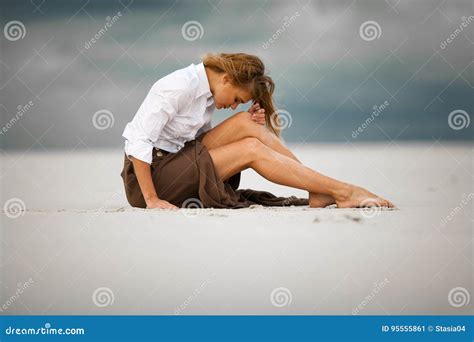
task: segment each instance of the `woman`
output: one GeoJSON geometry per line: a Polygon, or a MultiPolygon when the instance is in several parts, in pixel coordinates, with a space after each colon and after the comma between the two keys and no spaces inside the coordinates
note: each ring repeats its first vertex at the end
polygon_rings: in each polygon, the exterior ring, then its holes
{"type": "Polygon", "coordinates": [[[202,63],[178,70],[162,78],[154,84],[132,121],[128,123],[123,133],[125,144],[124,168],[121,175],[124,181],[128,201],[133,207],[172,209],[186,205],[190,201],[199,202],[199,206],[212,207],[241,208],[257,202],[266,205],[308,205],[312,207],[324,207],[333,203],[342,208],[369,206],[380,206],[393,207],[392,203],[360,187],[330,178],[302,165],[292,152],[279,139],[278,117],[272,98],[274,83],[266,73],[264,65],[258,57],[242,53],[228,54],[206,54],[202,63]],[[293,197],[288,198],[276,197],[268,193],[249,190],[237,190],[240,172],[250,167],[272,182],[308,191],[308,200],[293,197]],[[238,104],[254,101],[248,112],[239,112],[213,128],[210,123],[214,109],[231,108],[235,110],[238,104]]]}

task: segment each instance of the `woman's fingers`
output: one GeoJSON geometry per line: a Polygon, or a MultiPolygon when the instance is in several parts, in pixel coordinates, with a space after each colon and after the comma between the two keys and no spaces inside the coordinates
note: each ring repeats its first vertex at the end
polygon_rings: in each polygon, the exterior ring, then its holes
{"type": "Polygon", "coordinates": [[[253,103],[251,107],[249,108],[248,112],[252,113],[252,114],[257,112],[260,108],[260,107],[259,103],[253,103]]]}
{"type": "Polygon", "coordinates": [[[264,109],[261,109],[252,113],[252,116],[265,116],[265,112],[264,109]]]}
{"type": "Polygon", "coordinates": [[[266,120],[265,122],[265,115],[263,114],[255,114],[253,115],[252,116],[252,120],[256,122],[257,123],[261,124],[265,124],[266,120]]]}
{"type": "Polygon", "coordinates": [[[253,113],[252,116],[252,120],[260,124],[265,124],[266,120],[265,119],[265,111],[264,109],[260,109],[253,113]]]}
{"type": "Polygon", "coordinates": [[[178,207],[168,202],[169,207],[167,208],[172,209],[178,209],[178,207]]]}
{"type": "Polygon", "coordinates": [[[158,200],[154,202],[149,204],[146,208],[149,209],[174,209],[174,210],[178,209],[178,207],[172,204],[167,201],[163,200],[158,200]]]}

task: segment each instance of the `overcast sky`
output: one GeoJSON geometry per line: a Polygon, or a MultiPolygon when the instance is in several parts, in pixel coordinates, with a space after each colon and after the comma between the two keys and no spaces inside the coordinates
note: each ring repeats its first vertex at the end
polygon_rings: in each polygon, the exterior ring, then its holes
{"type": "MultiPolygon", "coordinates": [[[[472,1],[259,1],[99,1],[11,1],[2,1],[0,69],[1,73],[0,107],[2,132],[0,139],[3,148],[98,147],[119,147],[123,145],[122,131],[155,81],[174,70],[199,62],[205,52],[244,52],[259,55],[276,83],[276,104],[292,122],[284,131],[284,138],[291,142],[334,141],[410,140],[415,139],[472,140],[474,124],[469,123],[473,113],[474,67],[474,13],[472,1]],[[374,115],[373,108],[388,103],[374,115]],[[100,33],[109,18],[106,34],[100,33]],[[100,38],[91,42],[96,34],[100,38]]],[[[214,125],[230,115],[232,111],[215,111],[214,125]]],[[[239,110],[246,110],[249,105],[242,105],[239,110]]]]}

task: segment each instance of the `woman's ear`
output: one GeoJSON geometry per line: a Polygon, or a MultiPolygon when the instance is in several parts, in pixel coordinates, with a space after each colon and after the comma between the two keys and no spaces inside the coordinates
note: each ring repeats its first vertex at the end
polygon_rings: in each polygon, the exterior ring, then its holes
{"type": "Polygon", "coordinates": [[[231,78],[227,73],[224,73],[222,77],[222,82],[223,84],[227,84],[227,83],[231,82],[232,79],[231,78]]]}

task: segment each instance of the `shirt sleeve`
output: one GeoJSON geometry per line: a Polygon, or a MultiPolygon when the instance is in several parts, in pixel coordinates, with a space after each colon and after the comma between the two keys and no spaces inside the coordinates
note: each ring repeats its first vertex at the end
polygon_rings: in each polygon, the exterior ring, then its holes
{"type": "Polygon", "coordinates": [[[134,118],[127,126],[123,135],[126,139],[125,146],[125,152],[128,157],[132,156],[149,164],[152,162],[152,157],[153,143],[157,141],[164,127],[177,113],[185,100],[186,102],[190,96],[188,84],[184,78],[179,81],[169,82],[166,84],[155,83],[143,102],[134,118]]]}
{"type": "Polygon", "coordinates": [[[205,123],[198,131],[196,135],[196,137],[198,137],[202,134],[212,129],[212,124],[210,120],[209,122],[205,123]]]}

